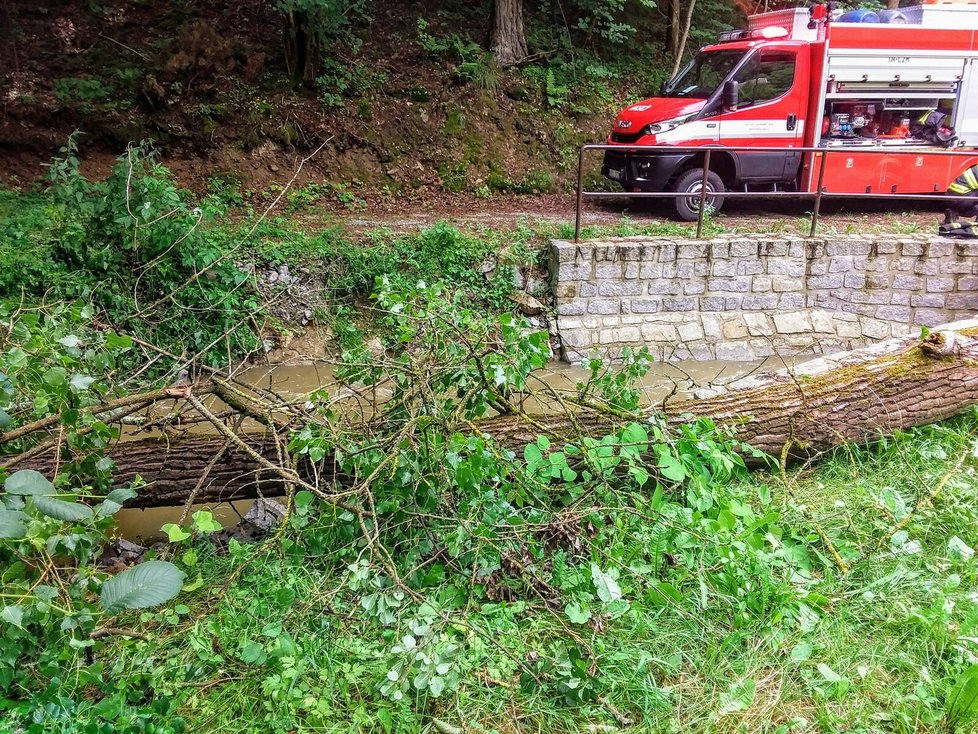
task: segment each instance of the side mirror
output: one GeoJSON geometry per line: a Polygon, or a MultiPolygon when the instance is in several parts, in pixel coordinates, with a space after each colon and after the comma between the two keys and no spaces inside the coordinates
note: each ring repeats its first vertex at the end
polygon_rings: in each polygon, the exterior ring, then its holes
{"type": "Polygon", "coordinates": [[[739,100],[739,82],[733,80],[729,80],[724,83],[722,90],[721,99],[722,105],[724,109],[734,109],[738,106],[739,100]]]}

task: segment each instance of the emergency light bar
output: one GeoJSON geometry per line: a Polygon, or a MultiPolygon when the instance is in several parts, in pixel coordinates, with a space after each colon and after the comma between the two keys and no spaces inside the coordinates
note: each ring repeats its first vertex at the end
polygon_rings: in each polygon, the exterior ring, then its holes
{"type": "Polygon", "coordinates": [[[788,37],[790,35],[788,30],[782,27],[774,26],[767,26],[767,27],[750,30],[732,30],[719,33],[718,43],[723,43],[747,40],[771,40],[788,37]]]}

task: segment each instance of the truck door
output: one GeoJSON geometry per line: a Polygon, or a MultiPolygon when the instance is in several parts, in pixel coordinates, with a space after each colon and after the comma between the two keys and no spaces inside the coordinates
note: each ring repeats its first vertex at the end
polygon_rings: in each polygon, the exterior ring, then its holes
{"type": "Polygon", "coordinates": [[[763,152],[764,147],[796,147],[802,145],[807,103],[807,55],[799,52],[799,47],[767,47],[756,50],[732,78],[739,83],[739,101],[736,109],[724,111],[720,116],[720,144],[731,146],[752,146],[763,150],[738,153],[739,180],[745,182],[788,182],[796,178],[801,160],[801,154],[780,152],[763,152]]]}

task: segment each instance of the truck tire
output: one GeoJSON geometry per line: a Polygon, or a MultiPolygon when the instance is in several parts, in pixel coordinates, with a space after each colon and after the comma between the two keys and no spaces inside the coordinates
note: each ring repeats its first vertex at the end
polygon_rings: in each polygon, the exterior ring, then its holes
{"type": "MultiPolygon", "coordinates": [[[[700,196],[703,178],[703,169],[695,168],[682,173],[673,184],[672,189],[677,192],[694,194],[688,197],[678,197],[673,200],[675,212],[682,221],[697,221],[699,214],[700,196]]],[[[706,207],[715,213],[721,209],[724,201],[723,193],[725,189],[722,179],[715,171],[709,171],[706,180],[707,188],[706,207]]]]}

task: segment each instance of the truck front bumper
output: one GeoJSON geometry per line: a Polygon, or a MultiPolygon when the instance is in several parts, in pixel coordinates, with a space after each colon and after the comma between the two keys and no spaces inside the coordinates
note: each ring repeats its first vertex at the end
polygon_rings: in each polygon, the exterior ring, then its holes
{"type": "Polygon", "coordinates": [[[601,171],[603,176],[619,183],[627,191],[659,192],[664,191],[677,170],[692,156],[688,153],[644,153],[634,150],[606,150],[601,171]]]}

